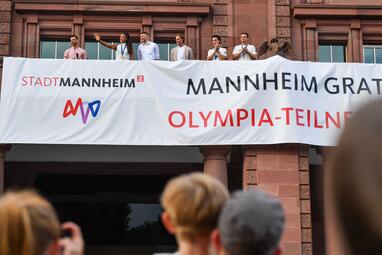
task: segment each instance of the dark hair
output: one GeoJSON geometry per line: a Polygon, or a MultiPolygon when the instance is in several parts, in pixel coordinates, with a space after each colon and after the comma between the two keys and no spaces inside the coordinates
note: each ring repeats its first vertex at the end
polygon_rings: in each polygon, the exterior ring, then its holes
{"type": "Polygon", "coordinates": [[[185,38],[183,34],[178,33],[178,34],[175,35],[181,37],[184,42],[185,38]]]}
{"type": "Polygon", "coordinates": [[[259,58],[267,52],[269,48],[269,44],[268,41],[264,41],[261,45],[258,52],[258,58],[259,58]]]}
{"type": "Polygon", "coordinates": [[[278,39],[276,38],[272,38],[270,42],[271,44],[274,43],[278,43],[278,39]]]}
{"type": "Polygon", "coordinates": [[[130,36],[128,32],[123,32],[120,34],[124,34],[126,37],[126,42],[128,50],[128,52],[131,56],[133,50],[132,43],[130,39],[130,36]]]}
{"type": "Polygon", "coordinates": [[[282,41],[279,45],[278,47],[277,54],[277,55],[287,58],[291,57],[289,55],[290,48],[291,50],[291,45],[290,43],[286,41],[282,41]]]}
{"type": "Polygon", "coordinates": [[[285,221],[285,214],[280,201],[266,193],[260,190],[252,189],[254,190],[235,192],[226,203],[219,216],[218,227],[222,245],[227,254],[234,255],[270,255],[275,253],[279,246],[280,240],[284,229],[285,221]]]}
{"type": "Polygon", "coordinates": [[[71,39],[73,37],[75,37],[78,41],[79,37],[78,36],[73,34],[74,35],[72,35],[68,38],[71,39]]]}
{"type": "Polygon", "coordinates": [[[149,35],[149,33],[145,31],[144,31],[139,34],[144,34],[149,35]]]}
{"type": "Polygon", "coordinates": [[[218,35],[214,35],[210,38],[214,39],[212,38],[216,38],[220,41],[218,42],[221,42],[221,37],[218,35]]]}
{"type": "Polygon", "coordinates": [[[241,35],[245,34],[248,38],[249,36],[249,34],[247,32],[243,32],[239,35],[241,35]]]}
{"type": "Polygon", "coordinates": [[[124,34],[126,37],[127,42],[130,38],[130,36],[128,32],[123,32],[120,34],[124,34]]]}
{"type": "Polygon", "coordinates": [[[342,225],[343,233],[345,237],[346,244],[353,255],[374,254],[382,254],[382,203],[381,203],[382,191],[382,100],[378,100],[367,105],[353,115],[351,120],[347,124],[343,132],[336,150],[335,157],[331,164],[328,172],[329,176],[328,180],[336,211],[338,222],[342,225]]]}

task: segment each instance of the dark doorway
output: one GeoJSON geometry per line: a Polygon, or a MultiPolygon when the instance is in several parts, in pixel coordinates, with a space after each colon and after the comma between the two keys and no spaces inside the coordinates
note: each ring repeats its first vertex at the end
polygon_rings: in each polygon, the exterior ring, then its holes
{"type": "Polygon", "coordinates": [[[72,221],[80,225],[87,245],[87,254],[151,254],[157,252],[170,252],[176,249],[175,239],[164,229],[160,219],[161,207],[159,203],[159,196],[164,186],[171,175],[83,175],[41,174],[36,177],[35,187],[52,202],[58,212],[61,222],[72,221]]]}

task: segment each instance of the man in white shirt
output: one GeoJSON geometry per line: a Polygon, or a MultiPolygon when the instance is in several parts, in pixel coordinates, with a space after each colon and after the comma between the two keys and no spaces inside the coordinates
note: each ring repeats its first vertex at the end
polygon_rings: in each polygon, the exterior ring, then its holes
{"type": "Polygon", "coordinates": [[[256,49],[254,45],[248,44],[248,40],[249,36],[248,33],[244,32],[245,33],[241,33],[240,40],[241,40],[241,44],[234,47],[233,54],[233,60],[246,61],[250,60],[254,60],[257,58],[257,54],[256,49]]]}
{"type": "Polygon", "coordinates": [[[146,32],[142,32],[140,35],[140,41],[141,43],[138,48],[138,60],[160,60],[159,48],[157,44],[153,42],[149,41],[149,34],[146,32]]]}
{"type": "Polygon", "coordinates": [[[207,60],[226,60],[227,58],[227,51],[226,49],[221,47],[221,40],[220,36],[216,35],[211,36],[212,40],[213,48],[209,50],[207,55],[207,60]]]}
{"type": "Polygon", "coordinates": [[[175,39],[177,46],[171,50],[170,59],[171,61],[184,60],[192,60],[193,58],[193,53],[191,48],[184,44],[184,36],[180,34],[177,34],[175,38],[175,39]]]}

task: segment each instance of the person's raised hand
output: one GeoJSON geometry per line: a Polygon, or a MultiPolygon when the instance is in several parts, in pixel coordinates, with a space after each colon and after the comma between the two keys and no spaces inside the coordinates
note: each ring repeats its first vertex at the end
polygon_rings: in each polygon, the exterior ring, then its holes
{"type": "Polygon", "coordinates": [[[101,37],[98,33],[95,33],[94,35],[94,39],[95,38],[97,42],[100,41],[101,37]]]}

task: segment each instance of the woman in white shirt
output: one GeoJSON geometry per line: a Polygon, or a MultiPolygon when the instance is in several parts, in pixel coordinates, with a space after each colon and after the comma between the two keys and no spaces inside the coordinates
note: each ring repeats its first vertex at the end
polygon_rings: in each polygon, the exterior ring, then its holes
{"type": "Polygon", "coordinates": [[[115,60],[133,60],[134,58],[134,54],[131,43],[129,33],[125,32],[127,33],[121,33],[120,36],[120,43],[118,44],[110,44],[102,40],[100,35],[96,33],[96,34],[93,35],[97,42],[99,42],[104,46],[109,48],[115,51],[116,56],[115,60]]]}

